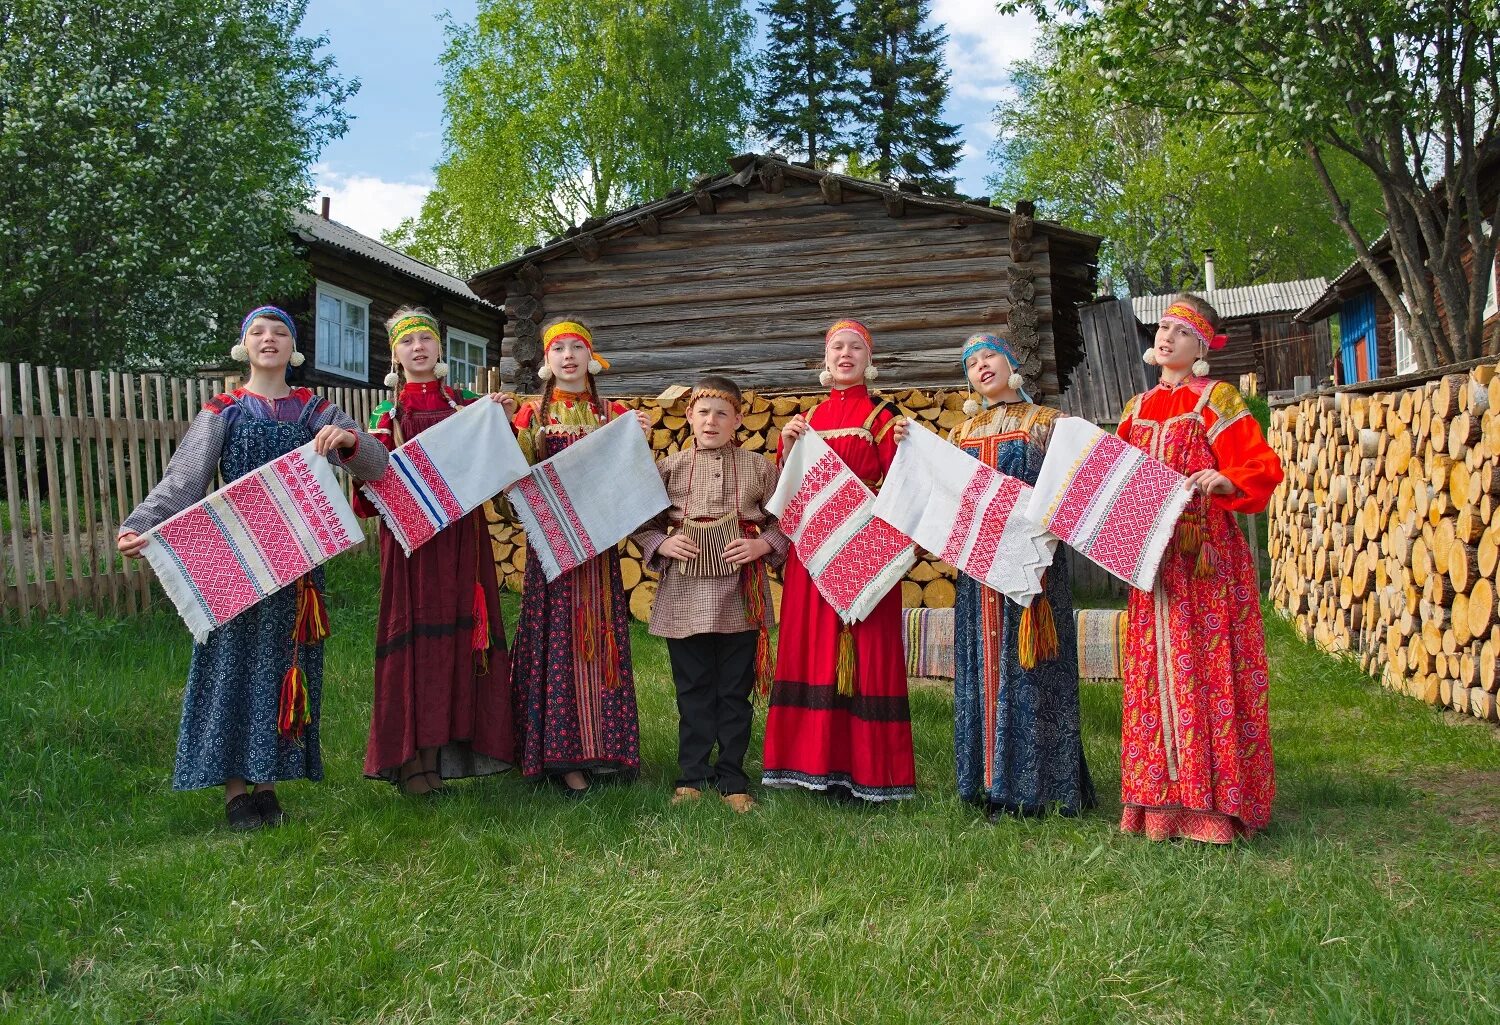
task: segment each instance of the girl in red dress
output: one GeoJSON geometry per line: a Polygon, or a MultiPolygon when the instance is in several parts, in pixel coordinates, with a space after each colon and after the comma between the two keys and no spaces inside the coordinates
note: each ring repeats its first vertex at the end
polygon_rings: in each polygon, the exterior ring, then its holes
{"type": "MultiPolygon", "coordinates": [[[[837,799],[894,800],[914,796],[915,772],[903,644],[900,589],[891,590],[864,621],[846,627],[817,589],[794,550],[786,559],[776,668],[766,725],[763,784],[774,787],[798,786],[826,792],[837,799]],[[838,649],[844,632],[850,633],[856,658],[852,696],[838,693],[838,649]]],[[[784,455],[807,430],[816,430],[855,474],[877,491],[896,454],[898,410],[888,401],[871,397],[866,382],[875,378],[870,331],[854,320],[835,323],[825,336],[825,368],[820,380],[832,393],[805,418],[798,415],[783,428],[779,452],[784,455]]]]}
{"type": "MultiPolygon", "coordinates": [[[[364,772],[368,777],[388,779],[410,795],[441,791],[445,779],[490,774],[508,769],[514,759],[510,671],[498,594],[497,578],[484,510],[479,507],[408,556],[382,521],[380,528],[381,600],[376,639],[375,688],[364,772]]],[[[393,364],[385,383],[397,392],[395,400],[382,403],[372,412],[370,432],[391,450],[481,397],[446,386],[440,324],[424,308],[402,307],[386,323],[393,364]]],[[[378,513],[361,492],[354,502],[361,515],[374,516],[378,513]]],[[[514,412],[514,399],[497,393],[488,397],[514,412]]]]}
{"type": "Polygon", "coordinates": [[[1162,316],[1146,363],[1161,366],[1161,384],[1127,402],[1118,431],[1122,437],[1185,475],[1197,492],[1165,553],[1154,590],[1130,592],[1124,673],[1121,829],[1159,840],[1179,837],[1224,844],[1268,825],[1275,784],[1268,721],[1266,652],[1254,558],[1232,515],[1262,511],[1284,474],[1238,390],[1208,378],[1207,351],[1225,344],[1216,310],[1197,296],[1179,295],[1162,316]]]}

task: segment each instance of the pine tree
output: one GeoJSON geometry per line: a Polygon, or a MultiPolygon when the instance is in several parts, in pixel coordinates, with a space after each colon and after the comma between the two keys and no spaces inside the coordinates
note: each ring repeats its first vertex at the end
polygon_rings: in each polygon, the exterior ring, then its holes
{"type": "Polygon", "coordinates": [[[911,181],[932,192],[951,193],[954,189],[953,170],[958,163],[961,146],[958,127],[943,120],[940,115],[949,92],[949,71],[943,64],[942,49],[949,37],[943,27],[925,28],[930,16],[930,0],[854,0],[850,40],[851,58],[860,76],[861,121],[856,139],[880,177],[911,181]]]}
{"type": "Polygon", "coordinates": [[[857,108],[853,92],[856,82],[845,48],[847,33],[846,16],[840,8],[840,0],[763,0],[759,10],[768,20],[768,45],[760,56],[761,85],[756,98],[759,126],[771,142],[804,155],[815,166],[822,166],[847,143],[847,127],[857,108]]]}

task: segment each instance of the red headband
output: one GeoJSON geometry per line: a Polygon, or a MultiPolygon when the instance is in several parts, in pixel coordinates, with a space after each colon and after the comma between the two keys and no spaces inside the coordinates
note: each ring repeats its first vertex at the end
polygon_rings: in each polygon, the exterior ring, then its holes
{"type": "Polygon", "coordinates": [[[1161,320],[1173,320],[1183,323],[1192,328],[1208,348],[1215,350],[1223,347],[1228,341],[1227,335],[1215,333],[1209,321],[1193,307],[1185,303],[1172,303],[1163,314],[1161,320]]]}
{"type": "Polygon", "coordinates": [[[853,333],[860,337],[873,353],[873,339],[868,329],[860,322],[850,319],[844,319],[833,324],[825,334],[825,345],[838,333],[848,331],[853,333]]]}

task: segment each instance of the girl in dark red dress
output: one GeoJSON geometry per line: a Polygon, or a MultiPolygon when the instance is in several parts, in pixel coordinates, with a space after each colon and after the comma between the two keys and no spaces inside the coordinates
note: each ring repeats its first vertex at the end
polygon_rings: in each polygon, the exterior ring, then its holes
{"type": "MultiPolygon", "coordinates": [[[[800,786],[840,797],[884,802],[914,796],[915,772],[903,643],[900,589],[892,589],[865,620],[847,627],[816,588],[795,550],[786,559],[776,670],[766,725],[763,784],[774,787],[800,786]],[[841,634],[849,632],[855,653],[853,695],[839,694],[838,657],[841,634]]],[[[815,430],[866,485],[877,491],[896,454],[898,411],[891,403],[872,397],[865,382],[874,379],[871,334],[862,324],[849,320],[837,322],[825,336],[825,367],[820,380],[833,391],[807,417],[797,416],[783,429],[780,450],[783,455],[808,429],[815,430]]]]}
{"type": "MultiPolygon", "coordinates": [[[[551,777],[570,797],[585,793],[594,775],[634,776],[639,770],[639,735],[629,633],[629,611],[622,584],[618,549],[613,547],[549,583],[533,550],[528,551],[520,617],[514,641],[514,677],[518,759],[527,778],[551,777]]],[[[543,461],[629,409],[616,402],[607,404],[599,397],[593,376],[609,366],[593,349],[592,334],[584,324],[571,318],[553,322],[544,331],[544,390],[540,400],[524,403],[515,419],[517,438],[530,462],[543,461]]],[[[650,431],[650,422],[637,412],[643,430],[650,431]]]]}
{"type": "Polygon", "coordinates": [[[1268,720],[1266,652],[1254,558],[1232,515],[1262,511],[1284,473],[1239,392],[1230,384],[1209,379],[1206,352],[1224,345],[1217,312],[1197,296],[1181,295],[1162,314],[1147,362],[1161,367],[1161,383],[1127,403],[1118,431],[1122,437],[1185,475],[1197,492],[1163,557],[1153,591],[1130,591],[1124,673],[1122,744],[1122,829],[1158,840],[1177,837],[1224,844],[1267,826],[1275,787],[1268,720]]]}
{"type": "MultiPolygon", "coordinates": [[[[383,521],[379,530],[382,589],[376,641],[375,687],[365,775],[390,780],[412,795],[442,790],[444,779],[490,774],[508,769],[514,760],[510,667],[498,595],[497,576],[483,507],[442,531],[408,557],[383,521]]],[[[515,400],[498,394],[486,398],[446,386],[439,324],[426,310],[404,307],[387,321],[393,368],[385,383],[396,390],[396,400],[381,403],[372,413],[370,431],[391,450],[474,401],[502,401],[513,412],[515,400]]],[[[359,493],[354,504],[361,515],[376,516],[375,508],[359,493]]]]}

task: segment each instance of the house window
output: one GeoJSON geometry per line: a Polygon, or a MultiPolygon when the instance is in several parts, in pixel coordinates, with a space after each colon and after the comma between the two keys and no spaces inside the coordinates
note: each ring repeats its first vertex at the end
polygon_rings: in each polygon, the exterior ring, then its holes
{"type": "Polygon", "coordinates": [[[1500,283],[1497,283],[1497,277],[1500,277],[1500,269],[1493,264],[1490,269],[1486,303],[1484,309],[1483,318],[1486,322],[1500,311],[1500,287],[1500,283]]]}
{"type": "Polygon", "coordinates": [[[1399,321],[1393,317],[1395,371],[1397,375],[1402,375],[1412,373],[1418,370],[1418,364],[1410,337],[1399,321]]]}
{"type": "Polygon", "coordinates": [[[317,317],[315,366],[317,370],[366,382],[369,375],[369,299],[318,280],[316,284],[316,303],[317,317]]]}
{"type": "Polygon", "coordinates": [[[455,387],[468,388],[473,385],[481,370],[486,367],[488,344],[482,336],[449,327],[447,334],[445,360],[449,367],[449,379],[455,387]]]}

